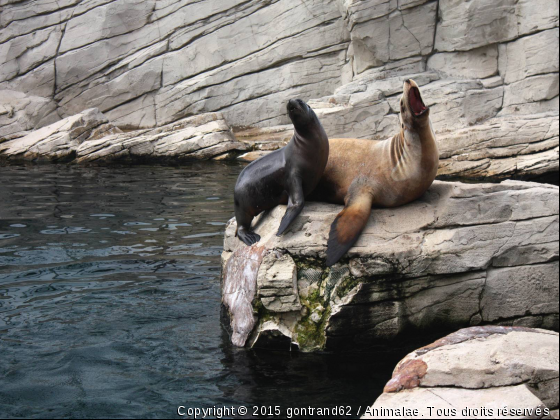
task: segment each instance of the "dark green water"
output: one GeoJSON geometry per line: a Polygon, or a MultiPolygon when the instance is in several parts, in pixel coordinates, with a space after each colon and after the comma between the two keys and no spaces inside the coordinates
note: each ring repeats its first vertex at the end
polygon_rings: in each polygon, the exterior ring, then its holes
{"type": "Polygon", "coordinates": [[[225,223],[233,216],[232,190],[242,166],[206,163],[182,167],[154,167],[150,166],[95,168],[63,166],[0,167],[0,417],[74,417],[159,418],[176,416],[178,406],[206,408],[229,406],[280,406],[284,417],[287,408],[351,406],[354,414],[374,402],[402,353],[390,358],[379,355],[312,355],[248,351],[232,348],[220,321],[220,257],[225,223]]]}

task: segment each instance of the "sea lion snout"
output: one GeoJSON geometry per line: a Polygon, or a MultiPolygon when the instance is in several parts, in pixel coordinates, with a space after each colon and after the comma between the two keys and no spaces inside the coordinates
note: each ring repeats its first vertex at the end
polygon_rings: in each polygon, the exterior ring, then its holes
{"type": "Polygon", "coordinates": [[[293,123],[296,128],[302,131],[306,131],[306,126],[313,120],[314,114],[312,110],[303,100],[299,99],[292,99],[288,101],[287,108],[288,114],[293,123]]]}
{"type": "Polygon", "coordinates": [[[303,100],[299,99],[292,99],[288,101],[287,108],[289,114],[291,115],[294,113],[307,111],[308,106],[307,105],[303,100]]]}

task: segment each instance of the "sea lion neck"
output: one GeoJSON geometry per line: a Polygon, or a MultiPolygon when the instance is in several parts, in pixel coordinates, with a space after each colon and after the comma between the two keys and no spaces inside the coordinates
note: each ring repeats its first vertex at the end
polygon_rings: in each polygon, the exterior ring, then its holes
{"type": "Polygon", "coordinates": [[[315,145],[318,143],[328,142],[328,138],[324,129],[320,122],[316,116],[314,116],[311,122],[301,127],[297,127],[294,123],[294,141],[296,145],[304,147],[311,145],[315,145]]]}
{"type": "Polygon", "coordinates": [[[432,129],[431,124],[429,117],[429,113],[420,119],[413,120],[411,124],[401,123],[401,129],[399,135],[404,139],[412,137],[418,138],[422,141],[431,140],[435,139],[432,129]]]}

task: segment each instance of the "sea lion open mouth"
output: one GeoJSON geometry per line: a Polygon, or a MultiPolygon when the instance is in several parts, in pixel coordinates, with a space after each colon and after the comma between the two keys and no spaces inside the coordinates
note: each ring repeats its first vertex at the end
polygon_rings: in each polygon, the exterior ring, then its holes
{"type": "Polygon", "coordinates": [[[409,91],[409,103],[411,107],[413,113],[415,117],[419,117],[423,115],[429,109],[425,105],[422,99],[419,89],[416,87],[411,87],[409,91]]]}

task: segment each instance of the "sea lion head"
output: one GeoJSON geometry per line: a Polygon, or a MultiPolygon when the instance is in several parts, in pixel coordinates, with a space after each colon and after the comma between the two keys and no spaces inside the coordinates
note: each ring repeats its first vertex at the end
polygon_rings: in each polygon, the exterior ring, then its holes
{"type": "Polygon", "coordinates": [[[409,79],[404,82],[403,93],[400,104],[401,110],[401,120],[402,124],[410,129],[417,127],[421,127],[429,123],[429,108],[424,104],[418,85],[411,79],[409,79]]]}
{"type": "Polygon", "coordinates": [[[315,113],[310,106],[306,104],[303,100],[299,99],[292,99],[287,103],[287,108],[288,114],[296,130],[301,133],[307,131],[318,121],[317,117],[315,113]]]}

